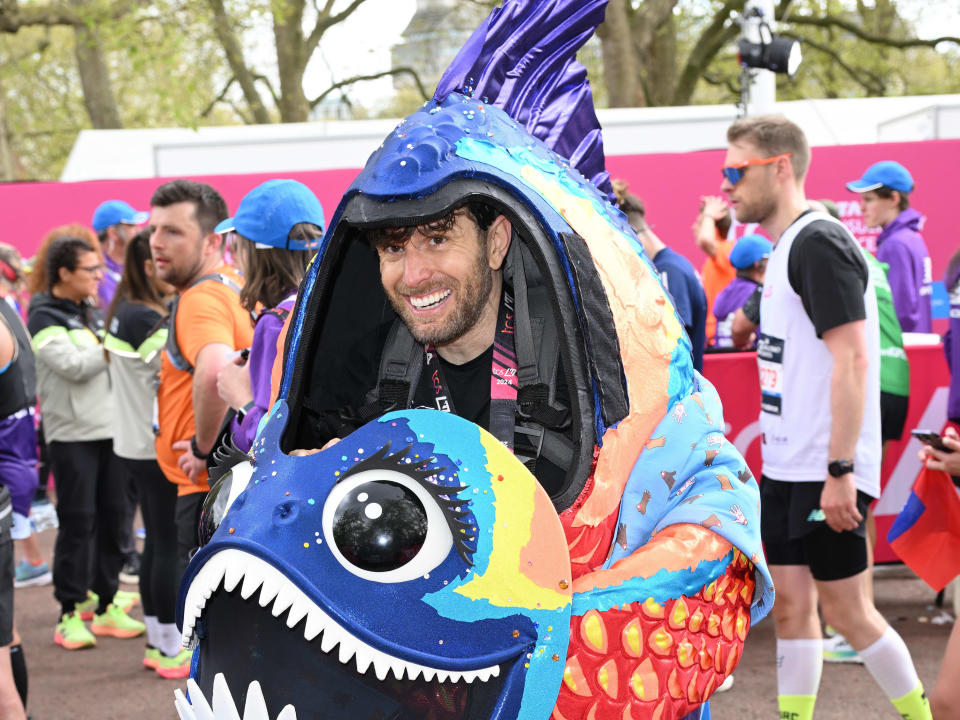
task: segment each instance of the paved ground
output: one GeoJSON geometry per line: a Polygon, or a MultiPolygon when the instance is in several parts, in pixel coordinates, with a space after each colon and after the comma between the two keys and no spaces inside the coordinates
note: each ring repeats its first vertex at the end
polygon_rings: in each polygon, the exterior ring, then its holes
{"type": "MultiPolygon", "coordinates": [[[[143,639],[123,640],[102,637],[95,649],[68,653],[53,644],[52,636],[58,610],[50,587],[19,589],[16,594],[16,618],[23,640],[30,673],[29,714],[36,720],[174,720],[173,690],[184,683],[165,680],[142,668],[143,639]]],[[[885,568],[876,581],[877,606],[905,639],[915,658],[921,678],[928,688],[932,686],[951,626],[929,622],[938,612],[931,605],[935,594],[906,570],[885,568]]],[[[777,716],[775,699],[774,638],[772,621],[766,620],[751,630],[733,689],[711,701],[715,720],[774,720],[777,716]]],[[[861,665],[827,665],[824,673],[816,720],[836,720],[898,717],[861,665]]],[[[40,534],[45,552],[49,553],[54,532],[40,534]]],[[[138,607],[132,614],[142,617],[138,607]]]]}

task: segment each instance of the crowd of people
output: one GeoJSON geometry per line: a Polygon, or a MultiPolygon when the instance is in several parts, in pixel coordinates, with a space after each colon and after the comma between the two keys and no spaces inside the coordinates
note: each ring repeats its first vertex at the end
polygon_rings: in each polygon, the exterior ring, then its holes
{"type": "Polygon", "coordinates": [[[94,647],[98,636],[147,639],[142,663],[164,678],[185,678],[193,652],[183,648],[175,617],[178,582],[195,547],[207,482],[207,465],[218,442],[247,451],[267,409],[280,332],[323,231],[323,209],[314,194],[298,181],[274,179],[251,190],[230,218],[223,198],[211,186],[179,179],[156,188],[149,212],[138,212],[121,200],[104,201],[93,213],[92,228],[74,224],[51,230],[27,264],[11,246],[0,247],[4,300],[0,305],[0,635],[0,696],[10,718],[22,717],[26,701],[26,666],[12,620],[12,588],[51,583],[61,611],[53,626],[53,641],[68,651],[94,647]],[[31,504],[44,489],[37,449],[53,473],[58,527],[50,572],[31,532],[31,504]],[[143,554],[136,552],[134,522],[138,506],[144,529],[143,554]],[[138,592],[119,590],[119,580],[139,582],[138,592]],[[143,623],[128,613],[135,603],[142,603],[143,623]],[[14,571],[12,539],[22,559],[14,571]],[[5,693],[8,679],[18,692],[5,693]]]}
{"type": "MultiPolygon", "coordinates": [[[[98,636],[147,639],[142,663],[165,678],[185,678],[193,652],[183,648],[174,617],[178,582],[196,548],[210,482],[211,455],[222,446],[249,451],[275,390],[286,322],[324,229],[324,211],[310,189],[293,180],[271,180],[249,191],[231,218],[221,195],[209,185],[179,179],[157,187],[146,213],[114,199],[97,206],[90,227],[71,225],[52,229],[27,267],[10,246],[0,251],[0,472],[0,699],[13,708],[5,682],[20,690],[21,708],[2,717],[23,717],[27,668],[12,623],[12,585],[52,582],[61,613],[51,622],[54,641],[68,651],[94,647],[98,636]],[[48,466],[55,484],[58,527],[51,572],[37,548],[29,519],[42,472],[48,466]],[[135,549],[134,517],[138,506],[145,533],[142,557],[135,549]],[[118,590],[121,574],[138,577],[139,594],[118,590]],[[128,614],[134,603],[142,603],[143,623],[128,614]],[[16,571],[10,538],[19,541],[16,571]]],[[[802,130],[783,118],[769,116],[739,120],[730,128],[720,196],[702,197],[692,233],[704,257],[700,272],[651,230],[643,202],[622,182],[613,183],[618,203],[670,295],[691,342],[693,366],[702,371],[704,353],[755,349],[758,357],[763,424],[762,533],[778,594],[775,606],[779,705],[783,718],[811,719],[824,658],[862,661],[903,718],[930,718],[930,708],[906,646],[873,605],[870,571],[872,534],[869,504],[879,493],[880,463],[888,442],[902,437],[909,399],[909,372],[902,334],[931,332],[931,261],[919,231],[922,215],[909,204],[914,181],[904,165],[879,161],[845,187],[860,197],[866,224],[881,229],[875,258],[860,248],[829,202],[808,201],[803,191],[810,155],[802,130]],[[737,224],[755,223],[759,231],[732,240],[737,224]],[[835,635],[824,643],[818,606],[835,635]]],[[[404,237],[386,232],[375,244],[383,269],[395,268],[404,288],[412,263],[438,235],[418,230],[404,237]]],[[[950,681],[943,681],[934,695],[935,718],[954,717],[960,704],[950,681]]],[[[955,455],[927,451],[928,466],[960,474],[955,455]]],[[[960,666],[959,639],[943,664],[946,678],[960,666]]],[[[461,362],[439,353],[453,390],[461,362]]],[[[952,296],[960,297],[959,261],[947,273],[952,296]]],[[[960,439],[951,434],[946,443],[960,451],[960,439]]],[[[499,229],[504,216],[486,219],[499,229]]]]}

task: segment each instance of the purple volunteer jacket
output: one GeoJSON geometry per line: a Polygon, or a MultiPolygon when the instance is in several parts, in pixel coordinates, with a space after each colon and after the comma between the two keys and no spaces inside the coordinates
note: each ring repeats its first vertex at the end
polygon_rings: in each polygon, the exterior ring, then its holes
{"type": "Polygon", "coordinates": [[[932,267],[928,250],[919,231],[923,217],[918,211],[908,207],[884,228],[878,238],[877,259],[889,265],[888,278],[898,319],[904,332],[931,332],[931,295],[932,267]]]}
{"type": "MultiPolygon", "coordinates": [[[[255,438],[260,421],[269,409],[272,370],[277,351],[277,343],[284,322],[274,314],[265,312],[260,315],[256,323],[247,366],[249,370],[254,405],[239,423],[235,417],[231,424],[232,437],[237,448],[243,452],[249,451],[255,438]]],[[[291,295],[276,307],[291,312],[295,303],[295,295],[291,295]]]]}
{"type": "Polygon", "coordinates": [[[956,422],[960,422],[960,262],[957,267],[947,274],[944,280],[945,286],[949,294],[950,303],[949,324],[948,331],[943,340],[946,357],[951,375],[948,403],[947,418],[956,422]]]}
{"type": "MultiPolygon", "coordinates": [[[[716,342],[718,347],[732,347],[731,327],[733,314],[743,305],[759,285],[753,281],[745,278],[737,277],[715,297],[713,308],[713,313],[717,320],[716,342]]],[[[756,332],[759,336],[759,326],[756,332]]]]}

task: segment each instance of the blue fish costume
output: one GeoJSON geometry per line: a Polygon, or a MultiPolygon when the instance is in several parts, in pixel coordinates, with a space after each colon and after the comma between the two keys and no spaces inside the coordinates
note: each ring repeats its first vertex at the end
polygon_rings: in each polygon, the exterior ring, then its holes
{"type": "Polygon", "coordinates": [[[188,695],[176,695],[181,718],[258,720],[304,718],[467,720],[663,720],[708,718],[707,698],[738,663],[749,626],[770,611],[774,592],[760,546],[758,487],[741,456],[726,439],[716,390],[692,368],[689,339],[626,219],[610,202],[600,132],[585,71],[574,55],[604,17],[601,0],[506,1],[475,32],[441,81],[435,96],[387,137],[342,199],[303,285],[290,324],[278,397],[249,454],[222,456],[219,477],[205,504],[201,546],[183,578],[178,613],[185,641],[195,648],[188,695]],[[381,288],[377,254],[363,238],[369,230],[429,223],[478,198],[510,218],[514,234],[503,274],[515,297],[517,374],[516,431],[533,436],[534,464],[540,454],[562,469],[559,482],[540,483],[505,440],[452,413],[413,407],[411,388],[422,369],[426,349],[396,340],[401,325],[381,288]],[[373,365],[367,393],[355,397],[348,380],[373,365]],[[379,360],[359,351],[371,337],[384,348],[379,360]],[[335,435],[343,440],[309,456],[290,451],[317,447],[335,435]]]}

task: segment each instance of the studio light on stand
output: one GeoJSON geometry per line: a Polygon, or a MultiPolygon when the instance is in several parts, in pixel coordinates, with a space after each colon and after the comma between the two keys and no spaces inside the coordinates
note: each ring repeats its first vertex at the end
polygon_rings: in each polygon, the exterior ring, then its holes
{"type": "Polygon", "coordinates": [[[785,74],[792,79],[802,62],[801,44],[796,40],[776,35],[766,18],[772,15],[772,7],[766,8],[762,1],[749,3],[745,14],[740,22],[742,31],[738,43],[738,59],[742,70],[740,75],[741,91],[740,115],[757,114],[771,111],[775,98],[775,74],[785,74]]]}

